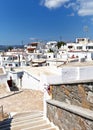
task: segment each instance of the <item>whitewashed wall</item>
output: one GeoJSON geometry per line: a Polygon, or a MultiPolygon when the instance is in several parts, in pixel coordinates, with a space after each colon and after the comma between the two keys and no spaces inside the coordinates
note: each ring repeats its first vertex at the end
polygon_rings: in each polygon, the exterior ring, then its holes
{"type": "Polygon", "coordinates": [[[89,66],[85,67],[80,67],[79,70],[79,79],[82,80],[89,80],[93,79],[93,66],[89,66]]]}
{"type": "Polygon", "coordinates": [[[46,53],[48,59],[49,58],[54,58],[54,53],[46,53]]]}
{"type": "Polygon", "coordinates": [[[3,74],[0,74],[0,83],[6,83],[7,81],[7,74],[4,68],[2,66],[3,74]]]}
{"type": "MultiPolygon", "coordinates": [[[[50,84],[58,84],[72,82],[79,81],[88,80],[92,80],[93,78],[93,66],[84,66],[86,67],[82,66],[84,67],[69,67],[57,68],[53,68],[49,71],[51,71],[55,72],[50,74],[52,75],[47,75],[43,73],[40,73],[39,77],[37,76],[32,75],[34,74],[30,74],[24,71],[23,73],[22,82],[22,86],[20,87],[24,88],[38,90],[44,90],[44,87],[50,84]]],[[[11,77],[9,76],[13,76],[12,78],[17,81],[17,84],[20,83],[19,76],[18,78],[18,73],[11,73],[7,76],[11,77]]],[[[0,80],[2,82],[1,80],[3,80],[3,78],[0,78],[0,80]]]]}
{"type": "Polygon", "coordinates": [[[39,90],[39,85],[40,87],[39,83],[40,85],[40,80],[36,77],[35,77],[32,75],[30,75],[26,72],[24,72],[22,79],[22,88],[32,89],[37,90],[39,90]]]}
{"type": "Polygon", "coordinates": [[[7,88],[8,91],[10,91],[10,90],[7,83],[7,74],[3,67],[2,68],[4,72],[3,74],[0,74],[0,84],[5,84],[7,88]]]}
{"type": "Polygon", "coordinates": [[[12,77],[12,79],[16,84],[18,88],[21,88],[22,87],[20,81],[20,76],[23,76],[23,72],[22,71],[18,72],[9,71],[7,76],[7,80],[10,80],[10,77],[12,77]]]}
{"type": "Polygon", "coordinates": [[[63,82],[67,82],[72,80],[72,81],[80,79],[79,78],[79,68],[77,67],[71,67],[67,68],[63,68],[62,71],[62,80],[63,82]]]}
{"type": "Polygon", "coordinates": [[[7,81],[7,75],[5,73],[4,75],[0,75],[0,85],[2,83],[6,83],[7,81]]]}
{"type": "Polygon", "coordinates": [[[93,53],[91,52],[68,52],[68,56],[71,57],[74,55],[75,57],[78,56],[79,58],[79,59],[87,57],[86,61],[87,59],[87,61],[91,61],[93,57],[93,53]]]}
{"type": "Polygon", "coordinates": [[[9,71],[8,73],[7,80],[11,80],[10,79],[11,76],[14,81],[15,79],[15,81],[18,85],[18,77],[16,72],[9,71]]]}
{"type": "Polygon", "coordinates": [[[82,67],[73,67],[63,68],[62,71],[62,82],[74,81],[81,80],[79,81],[84,80],[89,80],[93,79],[93,67],[91,66],[84,66],[82,67]]]}
{"type": "Polygon", "coordinates": [[[60,73],[56,75],[54,75],[46,76],[46,80],[47,84],[58,84],[71,82],[80,81],[87,80],[85,81],[90,80],[92,80],[93,78],[93,66],[87,66],[83,67],[65,67],[60,70],[61,72],[61,76],[60,73]]]}

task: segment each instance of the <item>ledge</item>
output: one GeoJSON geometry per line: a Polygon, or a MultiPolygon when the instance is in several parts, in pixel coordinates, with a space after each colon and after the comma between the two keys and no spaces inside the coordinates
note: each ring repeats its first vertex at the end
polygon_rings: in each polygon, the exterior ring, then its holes
{"type": "Polygon", "coordinates": [[[68,81],[63,82],[65,81],[57,83],[49,83],[52,85],[61,85],[64,84],[62,85],[71,84],[76,84],[83,83],[81,84],[87,83],[91,83],[92,82],[93,84],[93,79],[88,79],[90,80],[80,80],[68,81]]]}
{"type": "Polygon", "coordinates": [[[59,108],[63,109],[70,112],[85,118],[93,121],[93,111],[88,109],[77,106],[68,104],[66,103],[55,100],[47,100],[47,103],[59,108]]]}

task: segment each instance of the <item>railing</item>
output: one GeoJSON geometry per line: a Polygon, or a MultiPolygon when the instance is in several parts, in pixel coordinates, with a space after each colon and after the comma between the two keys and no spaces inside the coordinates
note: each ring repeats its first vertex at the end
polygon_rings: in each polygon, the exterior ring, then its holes
{"type": "Polygon", "coordinates": [[[0,108],[0,119],[3,119],[4,117],[3,105],[1,105],[0,108]]]}

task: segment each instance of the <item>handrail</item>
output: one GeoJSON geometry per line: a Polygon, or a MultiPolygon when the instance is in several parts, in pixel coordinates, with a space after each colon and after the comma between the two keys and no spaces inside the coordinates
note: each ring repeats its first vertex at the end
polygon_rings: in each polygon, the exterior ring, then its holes
{"type": "Polygon", "coordinates": [[[2,104],[0,107],[0,112],[2,117],[0,118],[3,118],[4,117],[3,106],[2,104]]]}

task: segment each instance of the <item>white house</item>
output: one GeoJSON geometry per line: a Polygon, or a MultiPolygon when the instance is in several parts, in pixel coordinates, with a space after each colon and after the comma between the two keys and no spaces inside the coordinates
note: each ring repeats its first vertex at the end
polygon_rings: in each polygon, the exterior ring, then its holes
{"type": "Polygon", "coordinates": [[[7,73],[4,68],[5,67],[0,66],[0,85],[4,85],[8,91],[10,91],[9,88],[8,84],[7,83],[7,73]]]}
{"type": "Polygon", "coordinates": [[[46,47],[47,51],[50,49],[54,51],[58,50],[57,49],[57,45],[56,47],[57,43],[57,41],[50,41],[46,43],[46,47]]]}

